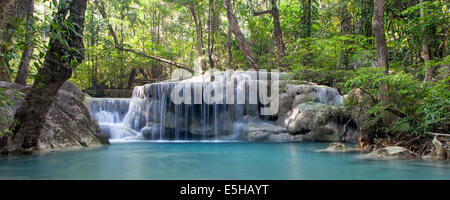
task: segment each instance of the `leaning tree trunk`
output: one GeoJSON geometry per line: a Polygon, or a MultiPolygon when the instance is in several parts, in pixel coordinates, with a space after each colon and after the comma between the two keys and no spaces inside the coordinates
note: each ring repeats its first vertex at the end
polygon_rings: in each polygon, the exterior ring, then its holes
{"type": "Polygon", "coordinates": [[[226,7],[228,23],[230,24],[231,30],[235,37],[239,45],[241,50],[245,56],[248,61],[250,68],[255,69],[257,68],[257,63],[258,63],[250,46],[246,40],[240,28],[236,18],[232,10],[232,6],[230,0],[224,0],[225,7],[226,7]]]}
{"type": "Polygon", "coordinates": [[[43,67],[39,70],[34,83],[31,89],[26,96],[24,101],[18,109],[14,117],[15,123],[10,127],[11,132],[8,136],[6,141],[1,141],[3,145],[2,152],[8,154],[17,154],[30,153],[39,149],[39,138],[44,124],[46,120],[46,116],[53,102],[58,91],[62,84],[70,78],[72,74],[72,70],[84,59],[83,32],[85,19],[86,0],[59,0],[58,10],[54,18],[53,22],[58,29],[52,28],[52,34],[49,44],[49,49],[45,57],[43,67]],[[57,32],[66,31],[66,36],[62,37],[57,37],[57,32]]]}
{"type": "Polygon", "coordinates": [[[19,67],[17,76],[14,82],[22,85],[26,85],[26,80],[28,75],[30,60],[31,62],[31,57],[33,53],[33,20],[34,4],[34,0],[27,0],[26,5],[27,3],[26,13],[27,11],[27,26],[26,45],[24,50],[22,54],[22,58],[19,67]]]}

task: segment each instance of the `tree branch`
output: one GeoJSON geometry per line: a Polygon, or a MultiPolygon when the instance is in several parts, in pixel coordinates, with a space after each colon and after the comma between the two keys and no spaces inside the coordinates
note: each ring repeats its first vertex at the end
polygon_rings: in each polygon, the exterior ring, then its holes
{"type": "Polygon", "coordinates": [[[252,10],[253,16],[258,16],[272,13],[273,10],[272,9],[270,10],[260,11],[256,11],[252,10]]]}
{"type": "Polygon", "coordinates": [[[252,0],[249,1],[251,9],[253,16],[258,16],[268,14],[273,12],[273,9],[271,9],[263,11],[255,11],[252,3],[252,0]]]}
{"type": "Polygon", "coordinates": [[[425,133],[428,134],[436,136],[441,136],[450,137],[450,134],[439,133],[427,132],[425,133]]]}
{"type": "MultiPolygon", "coordinates": [[[[129,49],[122,47],[119,43],[115,32],[109,21],[108,22],[108,28],[110,33],[114,40],[115,48],[121,51],[125,51],[148,58],[174,66],[178,68],[186,70],[191,73],[194,73],[194,70],[190,69],[179,64],[175,62],[162,58],[145,54],[146,53],[136,51],[136,50],[129,49]]],[[[100,12],[100,13],[105,20],[108,20],[108,18],[106,13],[104,9],[104,4],[100,5],[100,4],[97,0],[93,0],[96,7],[100,12]]]]}
{"type": "Polygon", "coordinates": [[[190,73],[194,73],[194,70],[191,69],[183,66],[179,64],[169,60],[161,58],[154,56],[148,55],[142,52],[139,52],[134,50],[121,47],[115,47],[119,50],[128,52],[145,57],[161,62],[169,64],[181,69],[183,69],[190,72],[190,73]]]}
{"type": "Polygon", "coordinates": [[[387,107],[386,110],[395,115],[399,117],[403,117],[402,118],[407,116],[407,115],[400,111],[393,108],[387,107]]]}

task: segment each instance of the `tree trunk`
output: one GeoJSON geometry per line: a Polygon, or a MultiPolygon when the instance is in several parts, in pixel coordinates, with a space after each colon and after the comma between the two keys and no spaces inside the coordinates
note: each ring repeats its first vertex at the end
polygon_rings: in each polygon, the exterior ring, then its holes
{"type": "Polygon", "coordinates": [[[387,47],[385,34],[384,27],[384,10],[385,0],[374,0],[374,13],[372,25],[373,25],[373,29],[375,36],[376,47],[377,57],[377,67],[381,67],[385,68],[385,73],[388,74],[389,70],[388,62],[387,47]]]}
{"type": "Polygon", "coordinates": [[[209,0],[209,5],[208,24],[208,55],[211,72],[212,73],[213,68],[214,70],[214,62],[212,57],[214,52],[214,44],[215,42],[214,37],[216,25],[215,20],[216,22],[216,19],[214,7],[214,0],[209,0]]]}
{"type": "Polygon", "coordinates": [[[229,22],[228,24],[227,36],[227,40],[226,44],[227,46],[228,56],[227,61],[228,69],[234,69],[232,65],[232,58],[231,43],[231,39],[232,35],[231,26],[229,22]]]}
{"type": "Polygon", "coordinates": [[[277,5],[277,1],[275,0],[271,0],[272,6],[272,13],[274,28],[274,33],[277,49],[278,56],[280,63],[283,67],[288,67],[284,64],[283,63],[283,59],[285,56],[285,46],[283,41],[282,32],[279,16],[279,9],[277,5]]]}
{"type": "MultiPolygon", "coordinates": [[[[423,42],[422,49],[422,56],[424,61],[425,67],[425,74],[424,81],[432,81],[432,80],[434,76],[435,66],[430,65],[431,56],[428,40],[429,35],[427,33],[427,28],[429,28],[425,26],[423,30],[423,39],[422,44],[423,42]]],[[[425,14],[426,14],[423,8],[421,6],[420,11],[421,18],[424,18],[425,14]]],[[[427,0],[420,0],[420,3],[423,3],[427,0]]]]}
{"type": "Polygon", "coordinates": [[[374,1],[372,0],[361,0],[361,10],[360,29],[360,34],[363,35],[367,37],[371,37],[373,36],[372,25],[372,18],[374,10],[373,11],[374,5],[373,6],[374,1]]]}
{"type": "Polygon", "coordinates": [[[134,68],[132,68],[128,78],[127,89],[131,89],[133,84],[133,80],[134,81],[137,74],[137,70],[134,68]]]}
{"type": "Polygon", "coordinates": [[[196,32],[197,54],[198,54],[197,59],[197,67],[198,74],[202,74],[203,72],[203,45],[201,33],[201,28],[196,13],[195,8],[193,4],[192,3],[189,7],[191,14],[192,14],[195,25],[196,32]]]}
{"type": "Polygon", "coordinates": [[[25,1],[21,0],[1,0],[0,3],[0,55],[2,55],[2,59],[0,61],[0,81],[11,81],[11,70],[8,64],[9,62],[8,55],[10,52],[10,48],[14,30],[14,26],[13,21],[18,18],[23,18],[24,13],[25,9],[25,1]]]}
{"type": "Polygon", "coordinates": [[[288,67],[284,62],[283,64],[283,59],[285,56],[285,46],[283,41],[282,32],[279,16],[279,9],[277,5],[277,0],[271,0],[271,4],[272,8],[269,10],[262,11],[258,12],[255,11],[252,4],[252,1],[250,1],[251,11],[252,9],[253,16],[258,16],[268,14],[270,13],[272,15],[274,28],[273,33],[273,34],[275,38],[276,45],[279,64],[283,67],[287,68],[288,67]]]}
{"type": "Polygon", "coordinates": [[[311,14],[312,4],[311,0],[302,0],[301,5],[302,3],[302,12],[301,10],[302,15],[301,17],[302,25],[303,25],[301,33],[302,33],[301,37],[303,38],[307,38],[311,37],[311,14]]]}
{"type": "MultiPolygon", "coordinates": [[[[385,35],[384,26],[384,12],[385,0],[374,0],[374,15],[372,25],[373,23],[373,29],[374,33],[377,52],[377,67],[383,68],[385,69],[384,73],[388,76],[389,74],[389,70],[387,48],[386,39],[385,35]]],[[[385,84],[385,85],[380,86],[381,94],[378,98],[383,102],[386,104],[390,104],[388,103],[392,101],[389,95],[389,85],[385,84]]],[[[382,114],[383,124],[388,127],[392,125],[392,123],[395,119],[395,117],[391,112],[386,112],[382,114]]]]}
{"type": "MultiPolygon", "coordinates": [[[[344,36],[351,34],[352,32],[351,17],[348,12],[346,0],[341,0],[339,1],[340,11],[340,15],[341,31],[341,35],[344,36]]],[[[344,48],[341,52],[340,54],[341,54],[339,58],[339,65],[344,67],[342,68],[346,69],[348,67],[349,63],[348,54],[350,53],[349,50],[348,50],[344,48]]],[[[349,41],[344,41],[344,45],[347,46],[349,43],[349,41]]]]}
{"type": "Polygon", "coordinates": [[[72,75],[72,71],[84,58],[83,33],[85,17],[86,3],[87,0],[59,0],[58,10],[54,18],[53,22],[57,27],[61,27],[61,30],[56,30],[52,28],[53,35],[62,30],[67,30],[66,36],[62,38],[56,38],[52,36],[49,43],[49,49],[45,57],[43,67],[39,70],[34,83],[30,91],[29,91],[20,107],[18,108],[14,118],[15,123],[10,128],[11,132],[8,136],[6,141],[0,141],[3,146],[2,152],[8,154],[17,154],[30,153],[35,150],[39,150],[39,138],[44,124],[46,120],[46,116],[52,104],[59,89],[72,75]],[[71,24],[71,28],[67,27],[67,24],[71,24]]]}
{"type": "Polygon", "coordinates": [[[249,64],[250,68],[255,69],[256,69],[258,63],[250,46],[246,40],[240,28],[236,18],[232,10],[232,6],[230,0],[224,0],[225,7],[226,7],[228,23],[230,24],[232,33],[235,35],[236,40],[237,40],[241,50],[245,56],[249,64]]]}
{"type": "Polygon", "coordinates": [[[14,82],[22,85],[26,85],[26,81],[28,74],[31,57],[33,53],[33,22],[34,4],[34,0],[27,0],[26,5],[27,3],[27,29],[26,42],[26,46],[22,54],[22,58],[20,63],[19,65],[17,77],[16,78],[14,82]]]}

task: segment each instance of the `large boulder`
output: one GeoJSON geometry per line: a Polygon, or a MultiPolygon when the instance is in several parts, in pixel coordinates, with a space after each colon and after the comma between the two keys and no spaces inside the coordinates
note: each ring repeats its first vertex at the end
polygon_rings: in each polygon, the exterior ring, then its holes
{"type": "Polygon", "coordinates": [[[360,149],[358,148],[354,148],[348,147],[344,144],[339,142],[333,142],[329,144],[329,146],[325,149],[317,150],[317,152],[328,152],[332,153],[345,152],[353,152],[360,151],[360,149]]]}
{"type": "Polygon", "coordinates": [[[260,141],[281,142],[290,142],[294,141],[294,136],[290,135],[285,128],[272,123],[263,121],[259,119],[246,116],[240,120],[233,125],[233,130],[234,134],[232,135],[237,135],[238,139],[248,141],[260,141]]]}
{"type": "Polygon", "coordinates": [[[304,140],[327,142],[335,142],[343,140],[343,141],[355,143],[358,141],[359,135],[355,128],[348,123],[348,120],[344,113],[342,106],[335,106],[318,103],[309,102],[296,105],[294,109],[289,112],[289,116],[278,119],[279,124],[286,127],[289,133],[293,135],[306,134],[304,140]]]}
{"type": "Polygon", "coordinates": [[[303,135],[301,140],[310,141],[335,142],[342,141],[356,143],[359,137],[355,123],[349,123],[350,116],[344,114],[343,104],[344,98],[340,95],[336,89],[311,83],[298,84],[298,85],[288,83],[282,86],[280,94],[280,106],[277,122],[277,124],[287,129],[290,134],[295,135],[303,135]]]}
{"type": "Polygon", "coordinates": [[[432,146],[431,151],[431,152],[423,156],[424,159],[431,160],[450,160],[450,150],[449,146],[445,146],[443,142],[445,142],[446,141],[441,142],[438,138],[438,136],[435,136],[432,141],[433,148],[432,146]]]}
{"type": "Polygon", "coordinates": [[[367,158],[374,159],[388,160],[405,159],[410,159],[415,158],[415,154],[407,149],[403,147],[397,146],[390,146],[380,149],[378,149],[366,155],[367,158]]]}
{"type": "MultiPolygon", "coordinates": [[[[109,144],[107,136],[100,134],[100,127],[96,120],[92,118],[88,109],[83,102],[85,94],[70,82],[65,82],[58,92],[54,102],[47,115],[45,123],[39,141],[40,149],[45,150],[76,149],[78,148],[98,146],[109,144]]],[[[1,107],[0,110],[2,121],[0,127],[3,131],[11,126],[11,120],[4,119],[12,119],[17,109],[23,101],[25,94],[30,88],[12,83],[0,82],[0,87],[6,89],[8,97],[15,104],[1,107]]]]}

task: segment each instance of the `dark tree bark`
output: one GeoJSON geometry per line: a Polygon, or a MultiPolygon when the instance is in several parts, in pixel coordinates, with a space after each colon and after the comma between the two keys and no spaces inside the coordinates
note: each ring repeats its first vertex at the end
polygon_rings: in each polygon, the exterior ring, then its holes
{"type": "Polygon", "coordinates": [[[72,71],[84,58],[83,33],[85,17],[86,4],[86,0],[61,0],[58,6],[58,10],[52,22],[62,29],[56,31],[53,27],[51,31],[55,35],[51,37],[49,44],[49,50],[45,57],[43,67],[39,70],[34,83],[31,89],[26,96],[24,101],[17,110],[14,119],[16,123],[11,126],[11,133],[8,134],[7,141],[0,141],[3,146],[2,152],[8,154],[17,154],[30,153],[39,149],[39,138],[48,112],[60,87],[71,77],[72,71]],[[62,31],[63,29],[67,32],[67,36],[60,38],[55,36],[57,32],[62,31]]]}
{"type": "Polygon", "coordinates": [[[374,10],[373,11],[374,5],[374,1],[372,0],[361,0],[361,10],[360,29],[360,34],[365,36],[367,37],[371,37],[373,36],[372,23],[372,18],[374,10]]]}
{"type": "Polygon", "coordinates": [[[377,67],[381,67],[385,68],[385,73],[388,74],[389,72],[388,58],[387,51],[387,47],[385,34],[384,27],[384,12],[385,0],[374,0],[374,13],[373,20],[372,25],[373,23],[373,29],[375,36],[376,47],[377,57],[377,67]]]}
{"type": "Polygon", "coordinates": [[[272,15],[274,28],[273,32],[275,39],[277,49],[277,53],[280,65],[284,67],[288,67],[287,65],[283,63],[283,59],[285,56],[285,46],[283,40],[281,25],[279,17],[279,9],[277,5],[277,0],[271,0],[271,4],[272,8],[269,10],[262,11],[258,12],[255,11],[252,4],[252,1],[250,1],[250,5],[254,16],[258,16],[266,14],[270,14],[272,15]]]}
{"type": "Polygon", "coordinates": [[[279,59],[283,59],[285,56],[285,46],[283,41],[281,25],[279,17],[279,9],[277,5],[277,1],[275,0],[271,0],[272,6],[272,12],[274,28],[274,34],[276,42],[277,50],[278,55],[279,59]]]}
{"type": "MultiPolygon", "coordinates": [[[[352,30],[351,17],[348,12],[347,4],[346,0],[341,0],[339,1],[340,13],[341,33],[342,37],[348,35],[352,33],[352,30]]],[[[349,50],[345,49],[343,49],[340,54],[339,61],[339,65],[344,67],[344,69],[348,67],[349,61],[348,55],[350,54],[349,50]]],[[[350,44],[349,41],[345,41],[343,45],[347,45],[350,44]]]]}
{"type": "Polygon", "coordinates": [[[310,0],[302,0],[301,5],[302,3],[302,9],[301,13],[302,13],[301,17],[302,25],[303,25],[302,29],[301,33],[302,31],[301,37],[303,38],[307,38],[311,37],[311,17],[312,1],[310,0]]]}
{"type": "Polygon", "coordinates": [[[227,39],[226,43],[227,47],[228,55],[227,61],[228,69],[234,69],[234,67],[232,65],[232,55],[231,44],[231,40],[232,34],[231,27],[230,23],[228,23],[227,32],[227,39]]]}
{"type": "Polygon", "coordinates": [[[214,68],[213,54],[214,50],[214,36],[216,24],[215,23],[216,19],[214,7],[214,0],[208,0],[209,4],[208,21],[208,55],[210,67],[210,75],[211,81],[214,81],[215,79],[213,70],[214,68]]]}
{"type": "MultiPolygon", "coordinates": [[[[422,57],[424,61],[425,67],[425,74],[424,81],[432,81],[432,80],[434,76],[434,72],[436,68],[436,66],[431,65],[430,62],[431,58],[431,54],[429,44],[429,37],[428,30],[426,30],[430,27],[425,26],[423,30],[424,34],[423,33],[422,50],[422,57]]],[[[423,7],[421,7],[420,12],[421,18],[424,18],[426,14],[425,11],[423,7]]],[[[426,0],[420,0],[420,3],[424,3],[426,0]]]]}
{"type": "Polygon", "coordinates": [[[195,25],[196,32],[197,54],[198,54],[197,59],[197,63],[198,67],[197,70],[199,74],[202,74],[204,69],[203,64],[203,48],[202,35],[201,26],[195,10],[195,6],[193,4],[189,4],[189,9],[193,17],[193,18],[195,25]]]}
{"type": "Polygon", "coordinates": [[[213,58],[215,42],[215,32],[217,28],[218,24],[217,23],[219,19],[219,15],[215,12],[214,4],[214,0],[209,0],[209,14],[208,27],[209,28],[208,35],[208,55],[211,72],[211,74],[213,70],[215,66],[214,67],[214,62],[213,58]]]}
{"type": "Polygon", "coordinates": [[[137,74],[136,72],[138,71],[134,68],[132,68],[128,78],[128,81],[127,88],[130,89],[132,88],[133,82],[134,81],[137,74]]]}
{"type": "Polygon", "coordinates": [[[250,46],[246,40],[240,28],[236,18],[233,12],[232,7],[230,0],[224,0],[225,7],[226,7],[228,23],[230,24],[232,33],[234,34],[237,41],[239,45],[241,50],[245,56],[249,64],[250,68],[255,69],[257,68],[258,61],[256,59],[252,50],[250,46]]]}
{"type": "Polygon", "coordinates": [[[27,0],[26,4],[27,6],[26,10],[27,20],[27,29],[26,42],[26,46],[22,54],[22,58],[20,63],[19,65],[17,77],[16,78],[14,82],[22,85],[26,85],[26,81],[28,74],[31,57],[33,53],[33,22],[34,4],[34,0],[27,0]]]}
{"type": "MultiPolygon", "coordinates": [[[[0,0],[0,55],[8,55],[10,50],[11,40],[13,38],[14,26],[13,21],[18,18],[22,19],[25,12],[25,1],[21,0],[0,0]]],[[[8,56],[0,58],[0,81],[11,81],[11,70],[8,65],[9,61],[8,56]]]]}
{"type": "MultiPolygon", "coordinates": [[[[374,15],[372,25],[373,23],[373,29],[374,33],[377,52],[377,67],[384,68],[386,76],[390,75],[389,74],[389,69],[387,49],[385,33],[384,26],[384,12],[385,0],[374,0],[374,15]]],[[[387,104],[391,101],[391,97],[389,95],[389,85],[386,84],[381,86],[380,87],[381,94],[378,98],[383,102],[387,104]]],[[[392,125],[392,123],[395,119],[395,117],[391,112],[386,112],[382,114],[383,124],[388,127],[392,125]]]]}

